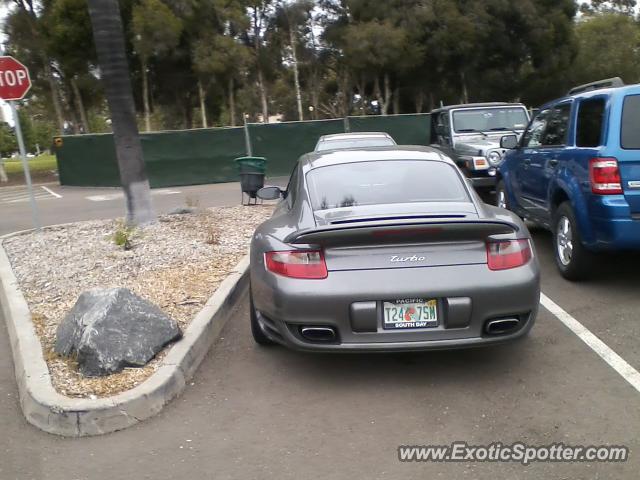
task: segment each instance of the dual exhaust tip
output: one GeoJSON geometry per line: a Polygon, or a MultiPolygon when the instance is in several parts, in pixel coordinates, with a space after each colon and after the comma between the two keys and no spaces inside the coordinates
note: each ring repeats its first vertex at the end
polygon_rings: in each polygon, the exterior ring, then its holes
{"type": "MultiPolygon", "coordinates": [[[[328,326],[300,326],[300,333],[303,338],[311,342],[318,343],[328,343],[337,341],[337,334],[335,328],[328,326]]],[[[501,335],[510,333],[516,330],[520,325],[520,320],[516,318],[506,318],[488,321],[485,326],[485,332],[489,335],[501,335]]]]}
{"type": "Polygon", "coordinates": [[[490,320],[486,323],[485,328],[485,332],[489,335],[501,335],[513,332],[515,330],[520,326],[520,320],[516,318],[507,318],[503,319],[490,320]]]}
{"type": "Polygon", "coordinates": [[[311,342],[318,343],[328,343],[336,341],[337,337],[336,331],[333,327],[323,326],[301,326],[300,329],[300,333],[303,338],[311,342]]]}

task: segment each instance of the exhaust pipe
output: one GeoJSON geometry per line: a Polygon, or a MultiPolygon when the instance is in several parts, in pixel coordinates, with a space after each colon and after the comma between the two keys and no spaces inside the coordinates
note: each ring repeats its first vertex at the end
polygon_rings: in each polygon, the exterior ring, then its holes
{"type": "Polygon", "coordinates": [[[509,333],[518,327],[520,322],[517,318],[509,318],[507,319],[500,319],[494,320],[487,322],[485,329],[486,333],[490,335],[497,335],[509,333]]]}
{"type": "Polygon", "coordinates": [[[312,342],[332,342],[336,340],[336,334],[335,330],[331,327],[314,327],[309,326],[305,327],[301,327],[300,332],[303,337],[308,340],[312,342]]]}

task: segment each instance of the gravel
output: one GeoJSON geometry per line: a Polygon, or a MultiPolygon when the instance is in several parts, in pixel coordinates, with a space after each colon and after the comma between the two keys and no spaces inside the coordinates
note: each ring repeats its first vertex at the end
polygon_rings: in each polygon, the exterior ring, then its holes
{"type": "Polygon", "coordinates": [[[231,270],[247,252],[253,229],[272,214],[273,205],[212,208],[188,214],[161,216],[158,222],[134,233],[131,250],[125,250],[114,243],[113,236],[121,223],[113,220],[84,222],[52,228],[8,238],[2,242],[31,311],[36,331],[40,338],[54,387],[62,394],[73,397],[99,397],[112,395],[134,387],[149,376],[158,368],[166,350],[142,368],[128,368],[122,372],[104,377],[90,378],[81,376],[74,361],[58,357],[53,350],[57,327],[83,291],[93,288],[125,287],[155,304],[178,322],[183,331],[231,270]]]}

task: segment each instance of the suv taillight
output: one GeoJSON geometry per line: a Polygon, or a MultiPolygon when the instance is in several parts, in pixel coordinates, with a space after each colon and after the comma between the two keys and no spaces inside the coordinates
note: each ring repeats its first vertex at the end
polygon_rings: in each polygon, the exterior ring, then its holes
{"type": "Polygon", "coordinates": [[[521,239],[519,240],[491,241],[487,243],[487,250],[488,266],[490,270],[501,270],[515,268],[526,264],[532,257],[532,250],[528,239],[521,239]]]}
{"type": "Polygon", "coordinates": [[[303,251],[273,251],[265,253],[265,262],[267,270],[287,277],[303,279],[325,279],[328,275],[326,265],[322,251],[314,250],[307,250],[303,251]]]}
{"type": "Polygon", "coordinates": [[[599,157],[590,159],[589,172],[592,193],[602,195],[615,194],[619,194],[623,193],[617,159],[612,157],[599,157]]]}

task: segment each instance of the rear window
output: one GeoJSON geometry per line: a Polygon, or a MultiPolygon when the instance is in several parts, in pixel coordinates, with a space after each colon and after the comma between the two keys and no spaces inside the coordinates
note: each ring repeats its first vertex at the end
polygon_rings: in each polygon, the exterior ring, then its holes
{"type": "Polygon", "coordinates": [[[426,202],[453,202],[470,201],[467,192],[459,175],[451,165],[436,161],[395,160],[391,161],[371,161],[333,165],[312,170],[306,175],[309,192],[314,211],[345,207],[382,204],[426,202]]]}
{"type": "Polygon", "coordinates": [[[601,145],[603,123],[605,108],[605,98],[598,98],[596,99],[591,99],[580,102],[578,109],[576,128],[576,146],[581,147],[596,147],[601,145]]]}
{"type": "Polygon", "coordinates": [[[625,149],[640,149],[640,95],[630,95],[625,97],[623,105],[621,132],[621,147],[625,149]]]}
{"type": "Polygon", "coordinates": [[[377,137],[375,138],[350,139],[322,141],[318,145],[315,151],[322,151],[336,149],[357,148],[364,147],[390,146],[395,145],[394,141],[386,137],[377,137]]]}

